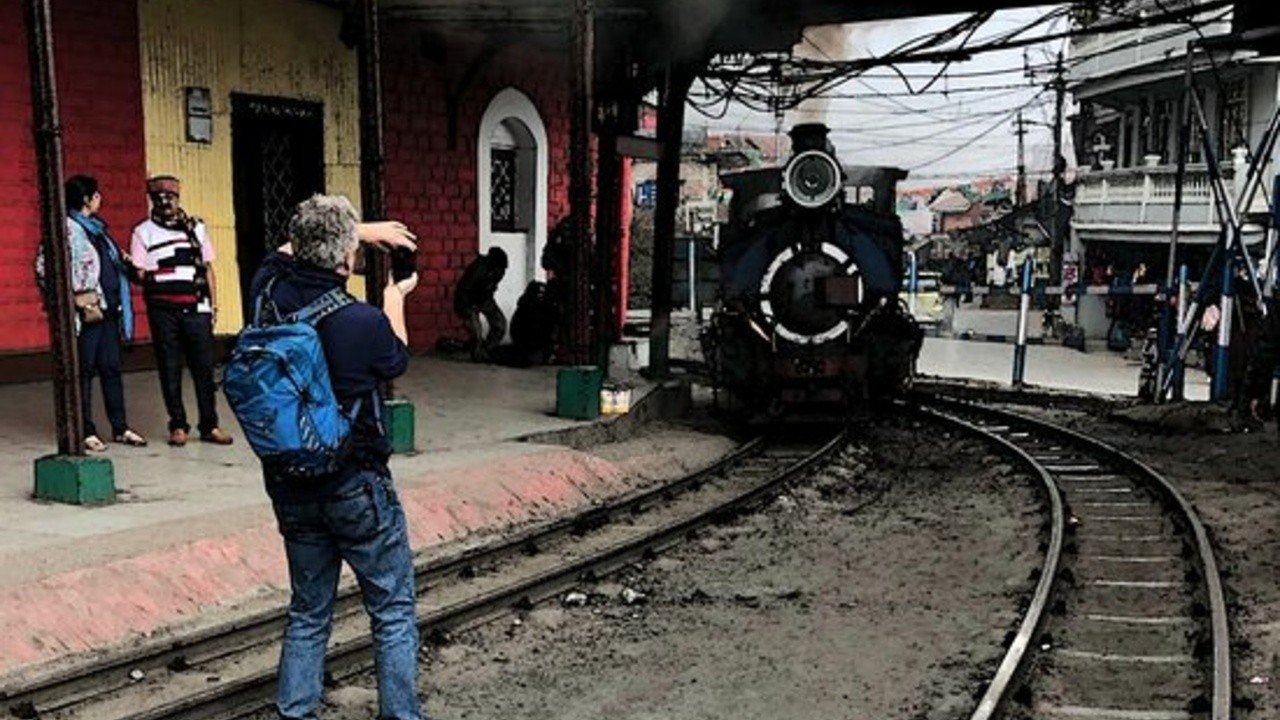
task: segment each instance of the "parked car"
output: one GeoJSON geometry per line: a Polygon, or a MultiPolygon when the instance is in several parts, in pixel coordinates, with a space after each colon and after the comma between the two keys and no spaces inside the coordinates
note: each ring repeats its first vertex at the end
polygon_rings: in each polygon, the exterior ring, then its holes
{"type": "Polygon", "coordinates": [[[944,299],[940,292],[942,283],[941,273],[934,271],[921,271],[917,273],[916,293],[910,291],[910,276],[904,278],[900,297],[907,306],[919,324],[929,327],[937,327],[944,319],[944,299]]]}

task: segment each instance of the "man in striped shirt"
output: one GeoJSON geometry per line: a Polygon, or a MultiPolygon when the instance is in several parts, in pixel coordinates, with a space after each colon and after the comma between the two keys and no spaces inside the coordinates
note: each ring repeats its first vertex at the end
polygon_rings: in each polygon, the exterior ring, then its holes
{"type": "Polygon", "coordinates": [[[216,286],[213,266],[214,250],[203,221],[186,215],[179,203],[181,187],[178,178],[166,175],[151,178],[146,184],[152,207],[151,217],[134,227],[130,257],[141,278],[164,400],[169,417],[169,445],[184,446],[190,431],[182,395],[182,371],[184,363],[190,370],[195,388],[199,415],[198,428],[201,440],[220,445],[230,445],[233,439],[218,426],[213,369],[213,324],[216,313],[216,286]]]}

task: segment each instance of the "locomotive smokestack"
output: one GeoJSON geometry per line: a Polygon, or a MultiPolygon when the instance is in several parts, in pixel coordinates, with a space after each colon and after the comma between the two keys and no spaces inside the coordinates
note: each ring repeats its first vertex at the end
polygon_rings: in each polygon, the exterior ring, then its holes
{"type": "Polygon", "coordinates": [[[796,124],[788,133],[791,140],[793,153],[797,154],[811,150],[823,151],[834,156],[834,147],[828,138],[830,130],[826,124],[820,122],[796,124]]]}

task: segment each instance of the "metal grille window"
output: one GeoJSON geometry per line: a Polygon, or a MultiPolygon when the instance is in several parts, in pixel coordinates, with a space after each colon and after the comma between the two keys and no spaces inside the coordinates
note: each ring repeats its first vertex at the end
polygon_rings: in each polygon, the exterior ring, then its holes
{"type": "Polygon", "coordinates": [[[292,160],[295,150],[292,136],[284,130],[275,129],[263,139],[262,158],[264,239],[267,251],[272,251],[287,239],[288,222],[298,201],[298,193],[295,187],[295,175],[292,160]]]}
{"type": "Polygon", "coordinates": [[[516,230],[517,222],[516,200],[517,170],[517,151],[513,149],[492,148],[491,156],[491,230],[499,232],[511,232],[516,230]]]}
{"type": "Polygon", "coordinates": [[[1174,101],[1170,99],[1161,99],[1155,101],[1149,123],[1148,141],[1146,151],[1151,154],[1160,155],[1163,160],[1168,161],[1171,157],[1171,143],[1174,133],[1174,101]]]}
{"type": "MultiPolygon", "coordinates": [[[[1187,163],[1202,163],[1206,162],[1204,155],[1204,132],[1193,111],[1192,113],[1187,144],[1187,163]]],[[[1203,92],[1197,88],[1196,92],[1203,106],[1205,98],[1203,92]]],[[[1190,100],[1184,99],[1184,103],[1190,100]]]]}
{"type": "Polygon", "coordinates": [[[1226,161],[1230,159],[1230,150],[1247,144],[1247,126],[1248,118],[1247,85],[1243,78],[1225,84],[1221,105],[1219,143],[1219,160],[1226,161]]]}
{"type": "Polygon", "coordinates": [[[1135,129],[1136,121],[1135,117],[1136,111],[1125,110],[1121,115],[1120,122],[1120,143],[1122,151],[1117,158],[1117,167],[1131,167],[1135,164],[1135,157],[1140,154],[1135,151],[1135,143],[1137,136],[1135,129]]]}

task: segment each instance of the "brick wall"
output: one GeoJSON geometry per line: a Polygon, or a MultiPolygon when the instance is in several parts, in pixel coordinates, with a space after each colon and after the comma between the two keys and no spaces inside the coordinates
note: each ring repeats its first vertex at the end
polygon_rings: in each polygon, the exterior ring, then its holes
{"type": "Polygon", "coordinates": [[[448,135],[448,96],[479,54],[494,52],[478,43],[452,39],[443,49],[433,48],[428,59],[422,49],[427,41],[411,26],[391,29],[384,50],[385,127],[387,160],[387,208],[389,216],[403,220],[420,235],[420,288],[411,298],[406,317],[413,346],[429,350],[443,337],[465,337],[463,325],[452,313],[452,289],[463,268],[478,253],[476,136],[484,110],[497,92],[513,86],[532,99],[546,127],[549,146],[548,229],[568,211],[569,88],[566,55],[507,45],[476,74],[457,100],[457,140],[451,148],[448,135]]]}
{"type": "MultiPolygon", "coordinates": [[[[104,199],[100,215],[109,224],[113,237],[127,250],[133,225],[147,216],[149,208],[145,193],[146,157],[139,48],[137,0],[55,0],[55,36],[56,60],[63,127],[65,175],[88,174],[98,179],[104,199]]],[[[135,292],[135,307],[139,321],[137,338],[149,337],[140,292],[135,292]]]]}
{"type": "MultiPolygon", "coordinates": [[[[143,187],[145,160],[138,46],[136,0],[57,0],[54,5],[55,50],[66,174],[88,173],[99,179],[104,197],[103,214],[118,241],[127,244],[130,227],[148,211],[143,187]]],[[[48,345],[48,330],[34,285],[32,263],[39,239],[39,215],[30,98],[30,80],[22,2],[0,3],[0,91],[6,99],[5,110],[0,116],[0,352],[45,349],[48,345]]]]}
{"type": "Polygon", "coordinates": [[[0,350],[32,349],[48,346],[48,333],[34,284],[32,263],[39,236],[38,198],[33,144],[29,73],[23,3],[0,3],[0,97],[4,98],[4,108],[0,115],[0,350]]]}

